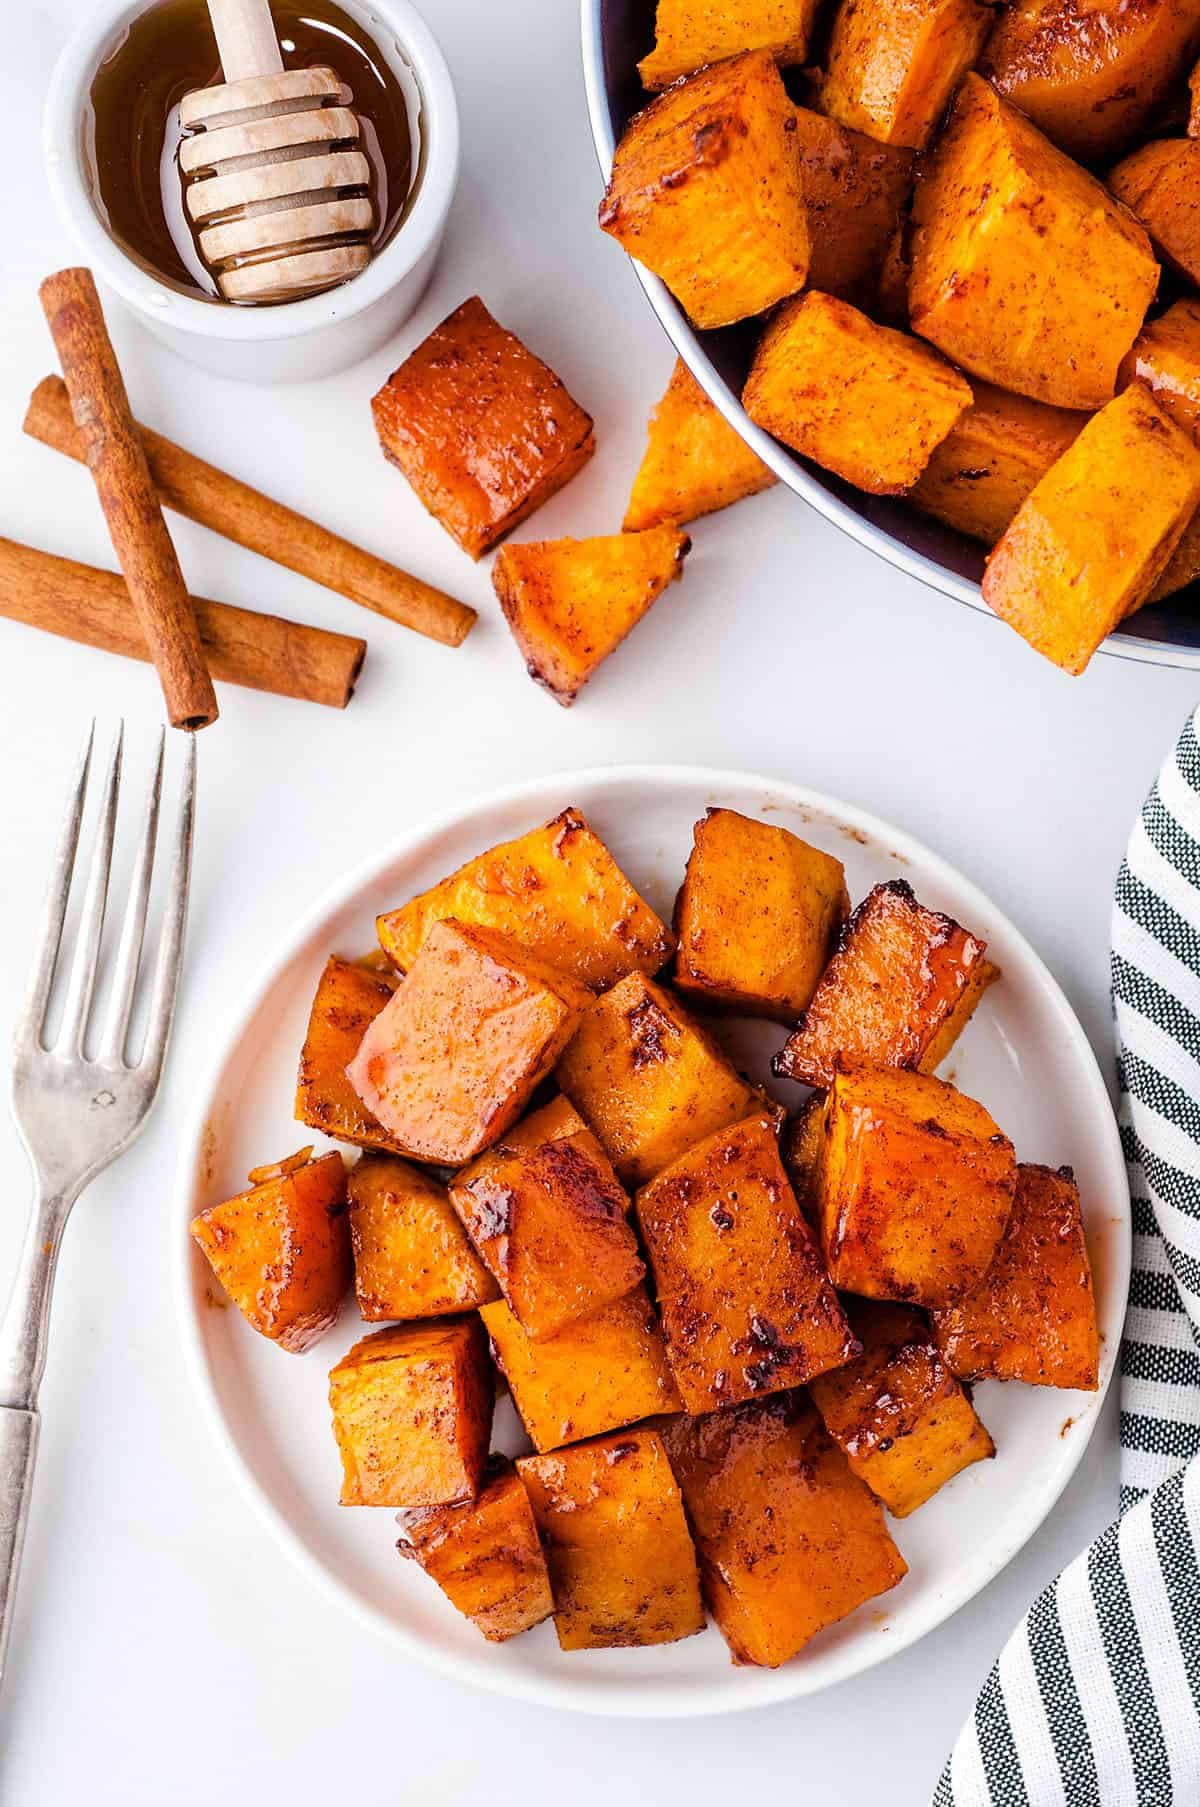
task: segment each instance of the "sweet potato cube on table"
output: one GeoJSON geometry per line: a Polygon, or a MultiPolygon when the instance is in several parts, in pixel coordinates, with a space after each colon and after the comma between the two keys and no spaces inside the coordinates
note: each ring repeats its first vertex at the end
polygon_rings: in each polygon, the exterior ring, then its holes
{"type": "Polygon", "coordinates": [[[457,1166],[496,1142],[517,1118],[566,1045],[592,994],[580,983],[494,931],[448,919],[434,924],[396,995],[369,1028],[347,1074],[368,1109],[419,1159],[457,1166]]]}
{"type": "Polygon", "coordinates": [[[654,1277],[669,1360],[686,1410],[693,1415],[797,1385],[855,1356],[859,1348],[826,1274],[818,1248],[792,1193],[780,1158],[774,1122],[758,1115],[703,1140],[638,1193],[636,1207],[654,1277]]]}
{"type": "Polygon", "coordinates": [[[675,1641],[701,1631],[705,1623],[694,1551],[679,1490],[659,1434],[646,1429],[622,1432],[548,1453],[518,1459],[517,1468],[526,1487],[547,1560],[555,1603],[556,1630],[562,1650],[649,1645],[675,1641]]]}
{"type": "Polygon", "coordinates": [[[1159,269],[1144,228],[1097,180],[1071,161],[983,80],[968,73],[959,91],[952,115],[917,178],[913,210],[912,266],[909,295],[912,328],[971,374],[1048,404],[1081,410],[1098,408],[1113,396],[1118,367],[1135,338],[1158,285],[1159,269]]]}
{"type": "Polygon", "coordinates": [[[1039,651],[1072,675],[1082,672],[1105,637],[1151,595],[1200,501],[1200,449],[1140,382],[1134,382],[1086,424],[1070,448],[1035,487],[992,552],[985,569],[982,593],[994,611],[1039,651]]]}
{"type": "Polygon", "coordinates": [[[677,1418],[664,1426],[663,1436],[686,1503],[699,1554],[704,1595],[736,1663],[777,1667],[791,1658],[819,1632],[900,1583],[908,1567],[887,1531],[881,1506],[851,1470],[803,1392],[789,1392],[699,1418],[677,1418]]]}
{"type": "Polygon", "coordinates": [[[476,1314],[465,1317],[394,1326],[376,1331],[357,1342],[331,1371],[329,1393],[334,1433],[344,1466],[340,1504],[397,1507],[436,1505],[475,1497],[479,1490],[488,1453],[494,1395],[485,1334],[476,1314]]]}
{"type": "Polygon", "coordinates": [[[363,1105],[346,1075],[346,1068],[356,1053],[369,1026],[391,1000],[396,986],[391,974],[372,971],[357,963],[332,957],[323,970],[313,1002],[299,1066],[295,1107],[296,1119],[330,1137],[366,1148],[379,1148],[401,1154],[406,1152],[363,1105]]]}
{"type": "Polygon", "coordinates": [[[1078,1190],[1071,1169],[1021,1164],[1012,1214],[997,1254],[978,1287],[953,1304],[932,1314],[937,1343],[951,1370],[967,1381],[989,1378],[1092,1391],[1098,1387],[1099,1339],[1091,1269],[1083,1231],[1078,1190]]]}
{"type": "Polygon", "coordinates": [[[536,1450],[544,1452],[660,1414],[682,1410],[656,1315],[641,1285],[595,1314],[575,1319],[554,1336],[532,1340],[504,1301],[483,1306],[480,1314],[490,1337],[493,1359],[507,1381],[515,1406],[536,1450]]]}
{"type": "Polygon", "coordinates": [[[677,527],[771,487],[778,479],[731,426],[679,358],[675,365],[666,391],[650,415],[647,447],[633,485],[623,526],[626,533],[664,525],[677,527]]]}
{"type": "Polygon", "coordinates": [[[543,1622],[554,1610],[547,1569],[525,1487],[510,1463],[496,1463],[475,1500],[408,1510],[401,1515],[402,1536],[397,1546],[401,1554],[415,1559],[461,1614],[470,1619],[489,1642],[503,1642],[543,1622]]]}
{"type": "Polygon", "coordinates": [[[827,1269],[835,1287],[861,1296],[941,1307],[964,1296],[981,1281],[996,1253],[1011,1211],[1016,1185],[1016,1163],[1012,1145],[982,1105],[933,1077],[896,1069],[838,1074],[827,1099],[822,1153],[816,1183],[817,1220],[827,1269]]]}
{"type": "Polygon", "coordinates": [[[676,926],[679,944],[674,980],[678,989],[708,1004],[792,1024],[809,1003],[849,908],[843,864],[783,828],[716,807],[695,825],[693,847],[676,907],[676,926]]]}
{"type": "Polygon", "coordinates": [[[1186,299],[1178,301],[1155,320],[1146,324],[1121,366],[1120,382],[1142,381],[1173,420],[1200,444],[1200,301],[1186,299]]]}
{"type": "Polygon", "coordinates": [[[1110,171],[1107,183],[1113,193],[1136,215],[1167,262],[1192,284],[1200,283],[1200,142],[1193,138],[1163,140],[1141,147],[1110,171]]]}
{"type": "Polygon", "coordinates": [[[445,319],[390,377],[371,401],[375,424],[385,456],[402,471],[423,505],[471,557],[478,558],[575,476],[595,450],[592,419],[572,398],[555,373],[494,319],[479,297],[471,297],[445,319]]]}
{"type": "Polygon", "coordinates": [[[858,1067],[902,1067],[931,1072],[946,1057],[998,970],[986,957],[986,944],[949,917],[920,904],[907,881],[895,880],[875,886],[845,924],[837,947],[799,1024],[773,1063],[775,1074],[821,1088],[829,1087],[837,1070],[858,1067]]]}
{"type": "Polygon", "coordinates": [[[821,97],[822,109],[841,124],[889,144],[920,150],[927,145],[954,90],[981,50],[993,22],[992,9],[976,0],[841,0],[833,19],[821,97]]]}
{"type": "Polygon", "coordinates": [[[865,306],[878,290],[879,270],[900,227],[913,176],[913,152],[901,146],[883,144],[810,109],[797,107],[795,116],[810,234],[809,287],[865,306]]]}
{"type": "Polygon", "coordinates": [[[311,1146],[277,1164],[252,1171],[250,1189],[199,1213],[189,1229],[226,1292],[253,1328],[288,1352],[303,1353],[333,1324],[351,1276],[350,1239],[346,1214],[346,1169],[337,1151],[313,1160],[311,1146]]]}
{"type": "Polygon", "coordinates": [[[654,49],[637,65],[644,88],[653,91],[666,89],[680,77],[748,50],[767,51],[782,66],[804,62],[819,0],[724,0],[717,6],[710,0],[657,0],[654,49]]]}
{"type": "Polygon", "coordinates": [[[569,808],[544,825],[481,854],[429,890],[376,920],[380,943],[388,959],[402,972],[409,970],[434,923],[449,918],[498,931],[581,982],[602,990],[635,969],[652,974],[663,966],[674,950],[674,937],[620,869],[609,850],[578,811],[569,808]]]}
{"type": "Polygon", "coordinates": [[[937,448],[908,498],[921,511],[992,546],[1000,537],[1034,487],[1076,438],[1088,417],[1076,411],[1055,408],[976,379],[971,383],[974,401],[937,448]]]}
{"type": "Polygon", "coordinates": [[[364,1155],[351,1172],[348,1182],[350,1228],[354,1258],[356,1296],[362,1317],[369,1322],[431,1318],[470,1310],[498,1297],[498,1287],[472,1247],[443,1187],[429,1174],[396,1157],[378,1153],[364,1155]]]}
{"type": "Polygon", "coordinates": [[[526,1151],[499,1149],[470,1178],[453,1183],[450,1196],[470,1237],[499,1284],[504,1297],[526,1331],[534,1338],[555,1335],[571,1322],[600,1310],[636,1287],[646,1272],[627,1218],[628,1202],[609,1162],[588,1131],[579,1136],[561,1137],[526,1151]]]}
{"type": "Polygon", "coordinates": [[[750,418],[795,450],[871,494],[900,494],[912,487],[941,442],[973,400],[967,380],[921,341],[874,322],[850,304],[812,290],[779,311],[762,336],[742,395],[750,418]]]}
{"type": "Polygon", "coordinates": [[[690,543],[687,535],[667,526],[639,532],[503,546],[493,568],[493,583],[505,617],[530,676],[564,706],[570,706],[589,679],[645,615],[665,589],[681,575],[690,543]]]}
{"type": "Polygon", "coordinates": [[[560,1061],[557,1076],[562,1089],[595,1132],[625,1185],[636,1186],[651,1178],[701,1138],[762,1108],[767,1100],[736,1072],[712,1039],[671,994],[639,974],[631,974],[590,1005],[560,1061]]]}
{"type": "Polygon", "coordinates": [[[611,176],[599,213],[600,225],[635,258],[662,279],[698,327],[718,327],[762,312],[803,287],[808,268],[809,242],[801,170],[796,151],[794,110],[772,56],[764,51],[754,51],[711,65],[673,86],[632,119],[616,149],[611,176]]]}
{"type": "Polygon", "coordinates": [[[930,1498],[940,1487],[970,1465],[995,1455],[995,1447],[962,1387],[940,1356],[925,1315],[910,1307],[857,1300],[849,1308],[850,1323],[863,1346],[863,1354],[846,1366],[813,1380],[809,1394],[831,1436],[845,1454],[850,1467],[895,1517],[907,1517],[930,1498]]]}

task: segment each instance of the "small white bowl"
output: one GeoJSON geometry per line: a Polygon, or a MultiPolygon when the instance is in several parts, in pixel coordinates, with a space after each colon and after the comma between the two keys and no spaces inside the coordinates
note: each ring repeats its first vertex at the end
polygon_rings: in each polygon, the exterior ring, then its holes
{"type": "Polygon", "coordinates": [[[443,55],[427,24],[407,0],[341,0],[393,64],[416,81],[420,102],[420,138],[423,167],[410,211],[391,240],[354,280],[325,294],[271,307],[249,308],[202,300],[182,293],[149,274],[111,239],[93,203],[84,169],[81,121],[95,71],[132,21],[147,8],[147,0],[96,0],[62,52],[52,76],[46,103],[45,146],[50,184],[63,218],[96,276],[126,304],[156,336],[192,362],[219,375],[259,382],[297,382],[321,377],[354,364],[375,351],[415,309],[432,273],[457,181],[459,162],[459,119],[453,85],[443,55]]]}

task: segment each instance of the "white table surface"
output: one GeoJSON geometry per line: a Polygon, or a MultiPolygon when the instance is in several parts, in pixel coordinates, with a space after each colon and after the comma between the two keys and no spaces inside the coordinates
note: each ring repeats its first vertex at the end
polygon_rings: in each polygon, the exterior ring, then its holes
{"type": "MultiPolygon", "coordinates": [[[[368,636],[371,649],[362,688],[345,714],[224,688],[222,723],[201,740],[200,811],[188,971],[164,1097],[138,1147],[90,1189],[70,1226],[58,1282],[34,1512],[0,1724],[0,1800],[21,1807],[303,1804],[342,1800],[550,1804],[566,1789],[578,1807],[606,1806],[636,1778],[637,1798],[700,1807],[755,1797],[919,1807],[1001,1641],[1026,1601],[1113,1513],[1115,1398],[1077,1477],[1042,1532],[982,1596],[924,1643],[852,1684],[807,1702],[705,1723],[603,1722],[506,1703],[408,1664],[311,1589],[250,1512],[199,1418],[179,1353],[167,1276],[177,1135],[190,1088],[250,976],[302,907],[375,843],[434,811],[521,776],[627,759],[732,765],[811,784],[889,817],[965,868],[1033,939],[1068,993],[1108,1068],[1107,931],[1111,884],[1133,814],[1198,686],[1193,676],[1101,657],[1076,681],[1040,662],[1008,630],[897,575],[780,490],[700,524],[686,576],[568,714],[529,683],[494,604],[486,569],[471,567],[377,453],[367,402],[378,383],[423,333],[474,290],[556,368],[597,419],[598,457],[536,520],[540,534],[614,529],[672,356],[623,257],[593,225],[599,183],[585,120],[573,0],[425,0],[457,81],[465,126],[465,169],[442,265],[416,319],[372,363],[318,387],[260,390],[207,379],[159,348],[113,307],[112,323],[137,411],[167,433],[478,605],[482,622],[458,653],[431,645],[182,522],[176,538],[193,589],[368,636]]],[[[0,154],[6,253],[0,263],[0,534],[102,564],[111,556],[87,477],[19,433],[28,390],[54,364],[35,286],[75,254],[52,214],[37,155],[41,98],[59,43],[88,0],[38,0],[6,23],[9,55],[0,154]]],[[[0,622],[0,1023],[16,1009],[69,768],[86,718],[128,719],[134,760],[147,754],[160,703],[150,671],[0,622]]],[[[0,1119],[0,1280],[14,1261],[28,1187],[16,1134],[0,1119]]]]}

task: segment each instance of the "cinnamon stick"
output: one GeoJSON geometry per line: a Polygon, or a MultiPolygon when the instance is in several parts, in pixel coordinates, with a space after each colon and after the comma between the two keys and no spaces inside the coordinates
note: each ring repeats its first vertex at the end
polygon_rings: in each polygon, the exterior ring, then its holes
{"type": "MultiPolygon", "coordinates": [[[[446,645],[460,645],[477,619],[476,612],[462,602],[369,553],[205,461],[141,423],[136,423],[162,504],[283,566],[330,588],[385,617],[446,645]]],[[[62,453],[82,461],[86,456],[85,444],[74,423],[65,386],[54,376],[45,378],[33,392],[24,423],[25,432],[62,453]]]]}
{"type": "MultiPolygon", "coordinates": [[[[350,699],[367,650],[365,641],[195,596],[190,600],[209,670],[215,678],[246,687],[343,709],[350,699]]],[[[0,537],[0,616],[106,651],[146,661],[150,655],[121,576],[0,537]]]]}

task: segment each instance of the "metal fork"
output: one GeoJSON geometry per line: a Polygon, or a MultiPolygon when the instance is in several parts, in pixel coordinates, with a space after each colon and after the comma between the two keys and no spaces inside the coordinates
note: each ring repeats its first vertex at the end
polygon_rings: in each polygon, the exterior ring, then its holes
{"type": "Polygon", "coordinates": [[[160,741],[114,965],[111,998],[94,1058],[85,1054],[102,939],[120,784],[123,728],[118,728],[104,780],[102,806],[58,1035],[52,1047],[44,1046],[47,1011],[60,952],[92,759],[94,723],[83,748],[76,781],[60,837],[33,974],[13,1035],[12,1110],[33,1170],[36,1191],[29,1226],[0,1335],[0,1676],[5,1664],[39,1432],[38,1392],[46,1357],[50,1301],[59,1243],[72,1205],[81,1192],[138,1135],[156,1095],[175,1006],[185,930],[194,809],[195,745],[190,735],[175,827],[168,890],[142,1052],[134,1061],[126,1058],[153,872],[162,782],[164,739],[160,741]]]}

